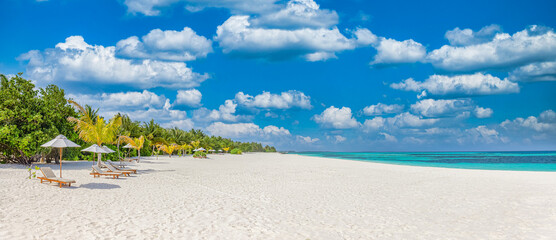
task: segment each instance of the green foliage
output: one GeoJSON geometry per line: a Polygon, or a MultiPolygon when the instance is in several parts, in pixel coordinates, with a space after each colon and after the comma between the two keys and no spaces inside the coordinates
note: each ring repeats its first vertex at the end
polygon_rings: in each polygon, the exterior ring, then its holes
{"type": "Polygon", "coordinates": [[[69,116],[77,116],[72,107],[66,101],[64,91],[53,85],[50,85],[43,89],[35,90],[34,84],[30,81],[22,78],[21,73],[9,79],[5,76],[0,74],[0,117],[0,160],[4,162],[13,163],[29,164],[33,161],[39,158],[41,154],[45,154],[48,159],[55,159],[56,153],[50,149],[41,148],[40,145],[59,134],[63,134],[70,139],[75,139],[76,135],[72,130],[71,125],[64,119],[69,116]]]}
{"type": "Polygon", "coordinates": [[[207,154],[206,153],[201,151],[198,151],[194,153],[193,156],[193,157],[198,158],[207,158],[207,154]]]}
{"type": "MultiPolygon", "coordinates": [[[[175,150],[191,153],[191,149],[201,147],[214,150],[237,149],[241,152],[265,152],[276,151],[275,147],[263,146],[259,143],[242,143],[218,136],[210,136],[197,129],[187,131],[177,128],[164,129],[153,120],[146,122],[132,121],[128,115],[118,114],[108,121],[98,115],[99,110],[87,105],[83,107],[79,106],[77,110],[68,103],[64,90],[54,85],[36,89],[32,82],[21,77],[22,73],[8,78],[0,73],[0,163],[17,163],[29,165],[34,161],[38,161],[43,156],[47,162],[58,161],[58,150],[40,147],[40,145],[50,140],[61,133],[72,141],[82,146],[81,148],[70,148],[64,149],[63,158],[68,160],[89,159],[94,158],[92,154],[80,152],[80,150],[90,145],[81,139],[80,135],[89,142],[102,143],[112,149],[117,150],[118,142],[113,140],[120,136],[127,136],[133,138],[144,136],[144,146],[138,151],[130,151],[128,156],[147,156],[158,150],[157,145],[178,145],[175,150]],[[75,131],[75,127],[80,124],[87,125],[91,127],[76,128],[81,131],[75,131]],[[110,134],[100,130],[111,128],[110,134]],[[73,122],[66,120],[70,118],[73,122]]],[[[113,154],[103,154],[103,159],[118,160],[118,153],[113,154]]],[[[120,141],[120,147],[125,143],[120,141]]],[[[128,151],[121,148],[122,152],[128,151]]]]}
{"type": "Polygon", "coordinates": [[[242,150],[241,150],[237,148],[233,149],[230,151],[230,154],[242,154],[242,150]]]}

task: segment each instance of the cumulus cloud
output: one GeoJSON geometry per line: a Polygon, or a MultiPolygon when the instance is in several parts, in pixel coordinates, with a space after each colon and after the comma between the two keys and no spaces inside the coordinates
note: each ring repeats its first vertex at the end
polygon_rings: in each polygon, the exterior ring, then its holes
{"type": "Polygon", "coordinates": [[[502,80],[489,74],[477,73],[470,75],[457,75],[453,76],[437,75],[433,75],[431,76],[423,82],[416,81],[411,78],[405,80],[399,83],[394,83],[389,86],[393,88],[401,90],[419,92],[424,90],[427,94],[438,95],[485,95],[500,94],[515,93],[519,92],[519,87],[517,83],[512,82],[507,79],[502,80]]]}
{"type": "Polygon", "coordinates": [[[400,112],[404,109],[404,105],[394,104],[389,105],[387,104],[379,103],[377,104],[368,106],[363,109],[363,113],[368,116],[389,114],[396,113],[400,112]]]}
{"type": "Polygon", "coordinates": [[[192,12],[200,11],[205,8],[224,8],[228,9],[233,13],[260,13],[267,12],[276,8],[275,4],[276,0],[221,0],[217,1],[211,0],[125,0],[124,3],[127,7],[129,13],[135,14],[140,13],[149,16],[155,16],[161,13],[160,9],[179,3],[184,3],[186,9],[192,12]]]}
{"type": "Polygon", "coordinates": [[[363,124],[363,131],[368,132],[374,132],[379,130],[380,129],[384,128],[386,121],[386,119],[382,117],[376,117],[374,118],[365,120],[363,124]]]}
{"type": "Polygon", "coordinates": [[[81,105],[88,105],[104,109],[110,109],[129,108],[133,109],[144,108],[161,108],[165,103],[167,99],[162,95],[158,95],[145,89],[143,92],[128,92],[110,93],[88,94],[68,94],[67,97],[73,99],[81,105]]]}
{"type": "Polygon", "coordinates": [[[387,133],[382,132],[378,134],[381,135],[384,137],[384,141],[389,142],[396,142],[398,141],[396,137],[387,133]]]}
{"type": "Polygon", "coordinates": [[[167,128],[172,128],[176,127],[180,129],[188,131],[189,130],[194,128],[194,124],[192,120],[190,119],[183,119],[181,120],[175,120],[165,123],[161,124],[162,127],[167,128]]]}
{"type": "Polygon", "coordinates": [[[180,31],[155,29],[151,30],[148,34],[142,37],[142,41],[136,36],[121,40],[116,44],[116,52],[117,56],[130,58],[151,59],[178,61],[188,61],[206,57],[208,53],[212,53],[212,41],[196,34],[191,28],[186,27],[180,31]]]}
{"type": "Polygon", "coordinates": [[[243,15],[232,16],[217,28],[217,34],[214,39],[218,42],[224,53],[249,58],[264,58],[274,60],[286,59],[301,56],[305,56],[307,60],[314,61],[324,60],[334,57],[336,52],[353,49],[368,41],[369,34],[361,29],[354,33],[354,38],[347,38],[335,27],[329,29],[325,28],[320,28],[316,29],[306,28],[291,30],[256,27],[251,26],[250,17],[243,15]]]}
{"type": "Polygon", "coordinates": [[[463,139],[460,139],[460,142],[464,142],[466,138],[467,139],[474,143],[484,143],[488,144],[496,142],[506,142],[509,140],[508,139],[500,136],[499,132],[494,129],[491,129],[485,126],[482,125],[477,127],[465,130],[465,135],[463,139]]]}
{"type": "Polygon", "coordinates": [[[531,63],[556,60],[556,35],[553,30],[545,27],[533,25],[526,29],[518,32],[512,35],[505,33],[497,33],[491,41],[478,44],[463,46],[454,46],[446,45],[427,54],[427,61],[433,64],[437,68],[453,71],[472,71],[486,69],[512,67],[530,64],[531,63]]]}
{"type": "Polygon", "coordinates": [[[434,124],[439,121],[439,119],[431,118],[423,118],[420,116],[414,115],[408,112],[404,112],[393,117],[389,118],[386,119],[386,122],[389,126],[399,128],[412,127],[416,128],[433,125],[434,124]]]}
{"type": "Polygon", "coordinates": [[[273,94],[268,92],[264,92],[258,95],[253,96],[240,92],[235,95],[235,99],[240,105],[251,108],[272,109],[288,109],[292,108],[311,109],[312,107],[310,97],[301,92],[293,90],[289,90],[291,91],[283,92],[280,94],[273,94]]]}
{"type": "Polygon", "coordinates": [[[290,0],[287,4],[285,8],[283,8],[278,11],[265,14],[257,18],[253,19],[253,25],[261,25],[273,28],[283,28],[287,29],[294,28],[327,28],[336,25],[338,22],[338,14],[334,11],[324,9],[320,9],[319,5],[314,0],[290,0]]]}
{"type": "Polygon", "coordinates": [[[440,117],[455,116],[471,109],[473,102],[469,99],[441,99],[437,100],[433,99],[426,99],[417,102],[411,105],[411,112],[427,117],[440,117]]]}
{"type": "Polygon", "coordinates": [[[500,126],[505,129],[510,130],[518,131],[524,129],[533,130],[537,132],[551,132],[556,131],[556,113],[552,110],[546,110],[540,114],[538,118],[534,116],[530,116],[526,118],[517,118],[513,120],[508,119],[501,123],[500,126]]]}
{"type": "Polygon", "coordinates": [[[239,116],[235,115],[236,111],[237,105],[233,100],[226,100],[224,104],[219,106],[219,110],[211,110],[204,108],[196,109],[193,114],[195,119],[198,121],[210,122],[213,121],[225,121],[234,122],[239,120],[239,116]]]}
{"type": "Polygon", "coordinates": [[[312,138],[309,136],[303,136],[297,135],[296,138],[297,141],[302,143],[309,144],[314,143],[320,140],[319,138],[312,138]]]}
{"type": "Polygon", "coordinates": [[[200,91],[196,89],[191,89],[187,90],[178,90],[176,98],[174,104],[181,105],[186,105],[192,107],[197,107],[201,105],[200,103],[202,99],[202,95],[200,91]]]}
{"type": "Polygon", "coordinates": [[[392,39],[381,38],[381,39],[375,47],[377,51],[373,61],[371,63],[372,65],[377,64],[387,64],[408,63],[412,63],[417,62],[423,60],[426,55],[426,48],[421,44],[411,39],[402,41],[399,41],[392,39]]]}
{"type": "Polygon", "coordinates": [[[27,61],[26,71],[30,78],[41,83],[47,84],[56,81],[68,81],[88,83],[125,84],[143,88],[166,87],[172,88],[177,87],[195,87],[208,78],[208,75],[195,73],[182,62],[169,62],[145,59],[139,61],[117,58],[115,54],[115,47],[111,46],[107,47],[87,44],[81,36],[72,36],[67,38],[65,42],[57,44],[54,49],[47,49],[43,51],[33,50],[21,55],[17,60],[27,61]]]}
{"type": "Polygon", "coordinates": [[[239,138],[243,137],[256,136],[262,137],[267,136],[287,136],[291,133],[286,129],[282,127],[278,128],[278,127],[271,125],[262,128],[257,125],[253,123],[231,123],[215,122],[210,125],[206,128],[212,135],[216,135],[226,137],[239,138]]]}
{"type": "Polygon", "coordinates": [[[337,143],[343,142],[347,140],[347,138],[340,135],[335,135],[334,137],[334,141],[337,143]]]}
{"type": "Polygon", "coordinates": [[[350,108],[348,107],[337,108],[332,106],[323,111],[321,114],[313,116],[313,120],[317,123],[326,128],[343,129],[357,128],[360,124],[356,119],[352,117],[352,113],[350,108]]]}
{"type": "Polygon", "coordinates": [[[479,44],[491,41],[495,36],[497,34],[502,32],[500,26],[494,24],[483,27],[480,30],[476,32],[469,28],[465,29],[456,28],[452,30],[446,32],[445,37],[449,41],[451,45],[458,46],[463,46],[479,44]]]}
{"type": "Polygon", "coordinates": [[[514,70],[509,74],[508,79],[512,81],[534,82],[535,81],[556,81],[556,61],[546,62],[534,63],[520,67],[514,70]]]}
{"type": "Polygon", "coordinates": [[[480,118],[490,118],[492,116],[493,112],[494,111],[490,108],[484,108],[476,106],[473,112],[475,116],[475,117],[480,118]]]}

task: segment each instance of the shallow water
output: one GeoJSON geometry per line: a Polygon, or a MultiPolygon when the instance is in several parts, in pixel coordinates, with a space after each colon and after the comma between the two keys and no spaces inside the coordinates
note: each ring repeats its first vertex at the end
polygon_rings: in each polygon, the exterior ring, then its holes
{"type": "Polygon", "coordinates": [[[500,170],[529,171],[556,171],[556,152],[296,152],[292,154],[322,157],[376,162],[394,164],[420,166],[471,169],[500,170]]]}

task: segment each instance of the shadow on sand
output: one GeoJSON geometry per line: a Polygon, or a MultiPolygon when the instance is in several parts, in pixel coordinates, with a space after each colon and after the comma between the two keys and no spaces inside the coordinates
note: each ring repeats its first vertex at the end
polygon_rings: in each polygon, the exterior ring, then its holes
{"type": "Polygon", "coordinates": [[[88,184],[83,184],[78,187],[81,187],[91,189],[111,189],[120,188],[120,186],[119,185],[103,183],[86,183],[88,184]]]}

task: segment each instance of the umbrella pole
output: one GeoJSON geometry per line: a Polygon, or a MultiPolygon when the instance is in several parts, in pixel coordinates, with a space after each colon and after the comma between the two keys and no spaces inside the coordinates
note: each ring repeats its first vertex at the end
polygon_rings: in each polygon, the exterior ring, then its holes
{"type": "Polygon", "coordinates": [[[63,149],[61,147],[60,149],[60,178],[62,178],[62,153],[63,149]]]}

